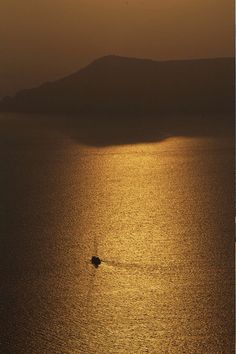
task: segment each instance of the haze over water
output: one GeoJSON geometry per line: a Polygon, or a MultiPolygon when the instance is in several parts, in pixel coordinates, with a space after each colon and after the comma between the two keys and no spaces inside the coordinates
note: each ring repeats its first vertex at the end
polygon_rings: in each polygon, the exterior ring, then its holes
{"type": "Polygon", "coordinates": [[[43,120],[32,116],[1,115],[0,149],[1,161],[0,187],[1,199],[0,209],[1,261],[1,298],[0,307],[1,329],[0,352],[5,353],[162,353],[231,353],[234,349],[234,275],[233,234],[234,224],[233,191],[233,174],[234,152],[232,139],[225,137],[171,137],[158,142],[99,147],[83,145],[69,136],[66,131],[54,129],[43,120]],[[97,255],[104,261],[97,270],[90,263],[91,255],[97,255]]]}

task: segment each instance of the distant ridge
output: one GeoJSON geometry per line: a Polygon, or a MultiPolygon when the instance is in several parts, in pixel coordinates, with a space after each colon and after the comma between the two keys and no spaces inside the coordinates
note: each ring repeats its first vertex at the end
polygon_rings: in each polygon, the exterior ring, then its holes
{"type": "Polygon", "coordinates": [[[96,60],[89,65],[75,73],[54,82],[48,82],[36,88],[20,91],[13,97],[5,97],[0,104],[0,111],[30,112],[37,113],[88,114],[191,114],[216,114],[234,113],[234,58],[163,61],[156,61],[145,59],[128,58],[110,55],[96,60]]]}

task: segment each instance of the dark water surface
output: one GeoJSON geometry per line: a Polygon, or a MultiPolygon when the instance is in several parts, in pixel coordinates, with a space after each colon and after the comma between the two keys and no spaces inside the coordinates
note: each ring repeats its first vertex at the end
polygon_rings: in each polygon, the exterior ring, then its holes
{"type": "Polygon", "coordinates": [[[233,169],[234,153],[232,140],[227,138],[173,137],[160,142],[101,147],[83,146],[59,130],[54,130],[38,119],[18,117],[13,115],[0,115],[0,155],[1,161],[0,190],[1,281],[0,310],[1,332],[0,353],[48,354],[61,353],[188,353],[234,353],[234,236],[233,169]],[[92,255],[99,255],[104,262],[96,270],[89,262],[92,255]]]}

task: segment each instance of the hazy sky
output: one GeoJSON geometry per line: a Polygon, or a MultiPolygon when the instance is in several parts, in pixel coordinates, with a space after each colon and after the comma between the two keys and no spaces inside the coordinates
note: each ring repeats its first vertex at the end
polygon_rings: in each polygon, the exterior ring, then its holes
{"type": "Polygon", "coordinates": [[[75,71],[95,58],[108,54],[115,54],[156,59],[163,59],[234,56],[234,0],[228,0],[1,0],[0,7],[0,96],[23,87],[35,85],[46,80],[51,80],[75,71]]]}

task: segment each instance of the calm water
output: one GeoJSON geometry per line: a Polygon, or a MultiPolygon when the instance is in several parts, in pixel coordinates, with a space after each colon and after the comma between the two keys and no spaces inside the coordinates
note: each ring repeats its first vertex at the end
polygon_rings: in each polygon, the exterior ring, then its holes
{"type": "Polygon", "coordinates": [[[233,147],[231,139],[215,138],[173,137],[157,143],[102,147],[86,147],[60,131],[54,130],[38,119],[0,115],[0,151],[1,165],[0,184],[1,286],[0,307],[1,335],[0,353],[48,354],[61,353],[130,353],[233,353],[234,327],[234,258],[233,147]],[[104,261],[97,270],[89,262],[91,255],[99,255],[104,261]]]}

